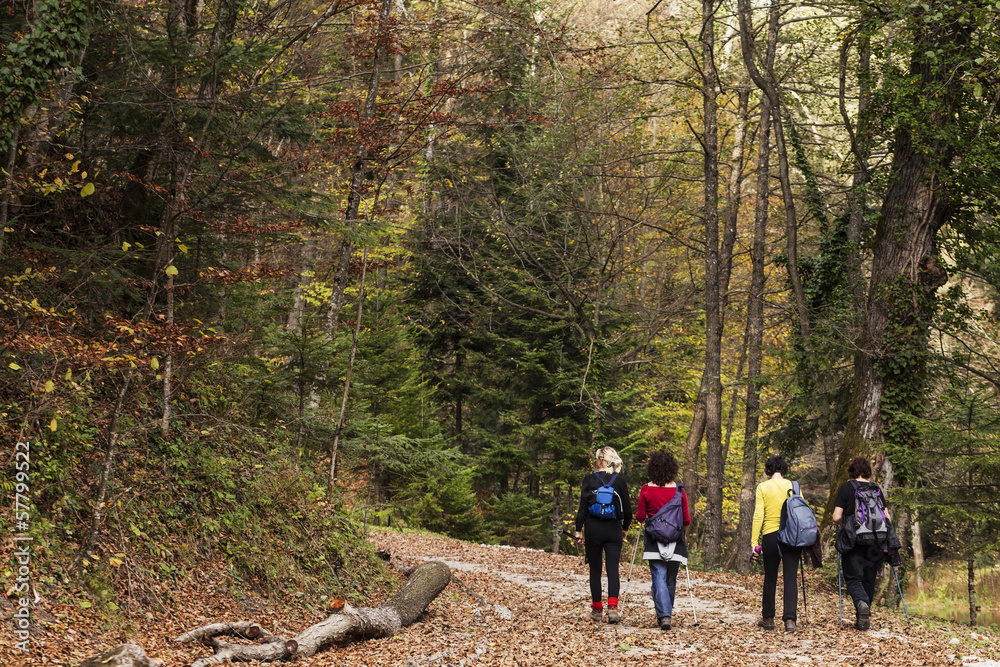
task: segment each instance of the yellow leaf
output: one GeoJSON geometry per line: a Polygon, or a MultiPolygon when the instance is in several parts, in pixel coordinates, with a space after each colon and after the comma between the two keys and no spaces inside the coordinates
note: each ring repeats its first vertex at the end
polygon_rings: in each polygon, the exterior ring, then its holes
{"type": "Polygon", "coordinates": [[[9,362],[9,368],[16,371],[21,369],[21,367],[17,364],[13,362],[9,362]]]}
{"type": "Polygon", "coordinates": [[[58,424],[57,419],[53,418],[48,426],[51,431],[54,432],[58,429],[58,424]]]}
{"type": "Polygon", "coordinates": [[[188,253],[188,249],[186,245],[182,244],[181,243],[178,247],[178,248],[182,253],[186,254],[188,253]]]}
{"type": "Polygon", "coordinates": [[[159,367],[159,362],[157,358],[153,357],[150,362],[150,366],[153,370],[157,370],[159,367]]]}
{"type": "Polygon", "coordinates": [[[67,371],[65,375],[65,380],[67,381],[71,381],[72,379],[72,369],[68,370],[67,371]]]}
{"type": "Polygon", "coordinates": [[[127,242],[123,242],[122,244],[122,248],[123,252],[127,252],[131,246],[132,245],[127,242]]]}
{"type": "Polygon", "coordinates": [[[65,156],[68,160],[72,160],[74,157],[75,156],[71,153],[66,153],[65,156]]]}
{"type": "Polygon", "coordinates": [[[52,380],[49,380],[45,382],[44,388],[46,393],[51,393],[54,389],[54,384],[52,380]]]}
{"type": "Polygon", "coordinates": [[[81,197],[85,197],[93,194],[95,190],[95,187],[93,183],[88,183],[81,188],[80,193],[81,197]]]}
{"type": "Polygon", "coordinates": [[[166,267],[165,271],[166,275],[170,276],[174,276],[178,275],[178,271],[176,267],[172,265],[166,267]]]}

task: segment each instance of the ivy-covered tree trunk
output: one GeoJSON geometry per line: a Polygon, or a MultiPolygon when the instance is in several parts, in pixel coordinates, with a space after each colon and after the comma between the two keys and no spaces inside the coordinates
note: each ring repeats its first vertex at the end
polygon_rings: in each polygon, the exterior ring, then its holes
{"type": "MultiPolygon", "coordinates": [[[[914,36],[910,75],[896,103],[902,108],[919,109],[914,116],[902,114],[895,130],[890,183],[876,224],[869,289],[855,365],[852,406],[838,462],[837,482],[847,478],[847,465],[855,455],[871,456],[873,447],[879,448],[880,481],[886,489],[906,483],[913,452],[919,445],[910,415],[920,415],[926,403],[925,388],[929,324],[935,308],[936,290],[947,281],[947,272],[937,263],[937,232],[953,211],[945,192],[956,150],[952,138],[961,134],[957,111],[962,93],[961,86],[934,50],[953,58],[964,50],[973,29],[958,22],[925,22],[915,15],[911,23],[914,36]]],[[[833,483],[826,509],[832,511],[837,483],[833,483]]]]}

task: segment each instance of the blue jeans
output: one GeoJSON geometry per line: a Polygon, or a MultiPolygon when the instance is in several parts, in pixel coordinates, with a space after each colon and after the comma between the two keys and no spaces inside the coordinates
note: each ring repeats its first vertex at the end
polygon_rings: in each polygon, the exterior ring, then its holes
{"type": "Polygon", "coordinates": [[[651,590],[657,619],[661,619],[668,616],[672,616],[672,609],[675,598],[677,577],[679,570],[680,562],[674,561],[650,560],[649,564],[652,580],[651,590]]]}

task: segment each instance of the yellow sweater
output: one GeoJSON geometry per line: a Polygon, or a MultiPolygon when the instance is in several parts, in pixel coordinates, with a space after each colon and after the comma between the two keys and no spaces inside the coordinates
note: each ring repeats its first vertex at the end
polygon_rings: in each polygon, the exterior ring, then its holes
{"type": "Polygon", "coordinates": [[[792,482],[782,478],[771,478],[761,483],[756,487],[754,512],[752,527],[752,539],[755,546],[761,544],[760,539],[762,535],[774,532],[779,529],[781,508],[788,495],[788,491],[792,489],[792,482]]]}

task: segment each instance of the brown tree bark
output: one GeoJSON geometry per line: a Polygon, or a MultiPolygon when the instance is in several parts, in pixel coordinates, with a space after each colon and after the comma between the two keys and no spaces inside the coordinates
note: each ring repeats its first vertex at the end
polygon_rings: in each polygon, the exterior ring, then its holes
{"type": "Polygon", "coordinates": [[[197,658],[190,667],[201,667],[229,662],[265,662],[288,661],[299,657],[308,658],[328,648],[336,642],[353,641],[390,636],[419,619],[430,603],[441,593],[451,580],[451,568],[439,561],[431,561],[418,567],[411,573],[403,587],[391,598],[377,608],[355,608],[346,604],[324,620],[307,628],[291,639],[269,636],[258,624],[247,622],[219,623],[201,627],[177,637],[174,641],[180,643],[199,641],[213,647],[214,655],[197,658]],[[220,640],[221,636],[235,636],[250,639],[260,639],[261,643],[252,645],[231,643],[220,640]]]}
{"type": "Polygon", "coordinates": [[[706,344],[702,392],[705,408],[706,490],[704,522],[703,555],[708,567],[716,565],[721,555],[722,519],[722,491],[724,483],[724,463],[722,459],[721,370],[721,351],[722,321],[720,291],[720,252],[718,194],[719,179],[718,164],[718,105],[719,83],[714,50],[715,0],[702,0],[702,84],[704,133],[703,137],[704,221],[706,344]]]}
{"type": "MultiPolygon", "coordinates": [[[[747,385],[739,518],[736,540],[738,569],[744,573],[750,570],[750,549],[753,539],[752,530],[758,457],[758,438],[761,405],[759,383],[763,365],[764,299],[766,284],[766,232],[769,215],[770,171],[770,105],[767,97],[762,97],[758,138],[758,156],[754,229],[751,250],[751,282],[748,295],[747,314],[747,336],[748,358],[747,385]]],[[[766,57],[767,64],[773,61],[777,31],[772,29],[769,33],[766,57]]]]}

